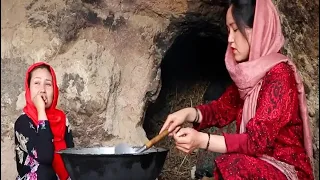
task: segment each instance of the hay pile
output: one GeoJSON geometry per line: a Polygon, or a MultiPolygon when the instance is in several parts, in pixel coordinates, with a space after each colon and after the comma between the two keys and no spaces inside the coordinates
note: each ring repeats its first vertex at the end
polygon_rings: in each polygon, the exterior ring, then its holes
{"type": "MultiPolygon", "coordinates": [[[[180,151],[175,148],[174,139],[167,137],[156,146],[168,148],[170,150],[167,157],[164,167],[160,175],[159,180],[186,180],[191,179],[191,170],[196,164],[197,151],[191,154],[186,154],[180,151]]],[[[195,83],[194,82],[186,83],[187,82],[176,83],[174,87],[170,88],[167,92],[166,97],[166,103],[170,108],[170,113],[174,112],[183,108],[197,105],[202,103],[202,98],[205,91],[209,83],[210,82],[204,81],[199,81],[195,83]]],[[[147,133],[152,136],[156,135],[160,130],[165,120],[165,117],[161,119],[153,119],[153,123],[154,127],[152,128],[154,132],[147,133]]],[[[184,127],[191,127],[191,124],[184,124],[184,127]]],[[[156,117],[161,118],[161,115],[156,117]]]]}

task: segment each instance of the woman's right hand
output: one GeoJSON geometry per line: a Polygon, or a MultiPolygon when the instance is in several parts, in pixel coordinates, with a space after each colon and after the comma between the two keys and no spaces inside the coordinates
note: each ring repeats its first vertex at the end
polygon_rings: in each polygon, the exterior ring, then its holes
{"type": "Polygon", "coordinates": [[[33,102],[38,112],[40,111],[44,111],[45,109],[45,105],[47,101],[47,97],[45,93],[46,92],[43,92],[39,91],[33,99],[33,102]]]}
{"type": "Polygon", "coordinates": [[[174,132],[178,131],[179,130],[181,125],[186,121],[192,122],[193,119],[195,119],[196,113],[195,109],[193,108],[185,108],[170,114],[169,114],[163,126],[160,131],[160,133],[165,130],[168,129],[169,133],[169,136],[172,136],[174,132]]]}

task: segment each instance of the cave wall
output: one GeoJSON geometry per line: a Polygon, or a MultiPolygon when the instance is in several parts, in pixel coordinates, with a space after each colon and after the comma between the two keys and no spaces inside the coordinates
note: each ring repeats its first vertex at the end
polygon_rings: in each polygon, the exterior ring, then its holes
{"type": "Polygon", "coordinates": [[[157,61],[160,61],[155,50],[154,37],[165,28],[168,21],[162,18],[158,18],[155,12],[151,15],[135,14],[131,1],[122,2],[118,1],[92,2],[94,4],[86,4],[80,1],[58,1],[34,0],[30,1],[12,0],[1,0],[1,79],[2,83],[1,94],[1,172],[1,178],[11,180],[16,176],[13,141],[13,126],[15,121],[21,113],[24,105],[24,80],[25,72],[30,64],[39,61],[45,61],[50,63],[56,71],[58,83],[60,88],[59,107],[66,111],[74,133],[76,146],[81,147],[109,145],[124,141],[130,144],[141,144],[146,141],[146,135],[140,124],[143,114],[145,101],[155,93],[159,83],[157,80],[159,75],[157,61]]]}
{"type": "MultiPolygon", "coordinates": [[[[55,68],[60,89],[60,96],[59,107],[66,111],[74,131],[76,146],[111,145],[121,141],[125,141],[131,144],[139,144],[146,140],[146,135],[142,128],[142,121],[144,114],[146,101],[155,101],[161,87],[159,65],[164,54],[173,41],[186,26],[184,22],[190,22],[204,20],[214,24],[222,24],[221,30],[224,31],[224,23],[225,9],[223,0],[197,0],[193,1],[181,0],[174,1],[168,0],[64,0],[1,0],[1,140],[1,172],[1,179],[13,179],[16,174],[14,159],[13,134],[13,126],[14,122],[21,112],[24,102],[23,82],[26,69],[31,64],[38,61],[47,61],[55,68]]],[[[296,62],[305,82],[310,113],[314,136],[314,146],[316,165],[319,160],[319,148],[318,125],[319,121],[318,94],[318,44],[319,25],[318,12],[319,6],[318,1],[294,0],[276,0],[283,23],[283,28],[287,41],[284,51],[296,62]]]]}
{"type": "Polygon", "coordinates": [[[282,28],[286,39],[286,43],[284,48],[283,53],[289,56],[295,63],[300,72],[303,79],[307,97],[307,101],[309,114],[313,135],[314,165],[314,171],[315,179],[319,179],[319,1],[295,0],[288,1],[278,0],[274,1],[281,14],[282,28]]]}

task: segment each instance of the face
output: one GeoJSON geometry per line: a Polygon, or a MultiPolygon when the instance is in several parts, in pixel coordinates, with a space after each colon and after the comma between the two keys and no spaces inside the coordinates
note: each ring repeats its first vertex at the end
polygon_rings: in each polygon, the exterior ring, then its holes
{"type": "Polygon", "coordinates": [[[52,77],[49,71],[45,68],[39,68],[32,71],[31,75],[30,88],[31,98],[33,99],[37,94],[40,91],[44,92],[47,97],[48,103],[47,101],[46,108],[48,108],[51,106],[53,99],[53,88],[52,77]]]}
{"type": "Polygon", "coordinates": [[[231,48],[234,55],[235,60],[238,62],[242,62],[247,60],[249,56],[250,46],[251,39],[251,35],[252,29],[250,28],[246,28],[245,31],[247,38],[241,33],[236,24],[231,11],[232,6],[230,6],[227,12],[226,19],[226,23],[228,30],[229,33],[228,38],[228,44],[229,42],[231,48]]]}

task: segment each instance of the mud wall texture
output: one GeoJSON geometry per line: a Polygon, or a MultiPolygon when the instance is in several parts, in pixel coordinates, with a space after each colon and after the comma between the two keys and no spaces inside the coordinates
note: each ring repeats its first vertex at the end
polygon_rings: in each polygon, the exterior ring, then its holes
{"type": "MultiPolygon", "coordinates": [[[[76,146],[94,146],[113,145],[118,142],[124,141],[130,144],[140,144],[146,140],[146,135],[142,127],[142,123],[147,102],[155,100],[161,87],[159,65],[164,54],[175,38],[188,26],[188,22],[209,21],[214,24],[221,24],[221,33],[223,33],[225,11],[226,4],[221,0],[208,1],[204,0],[196,0],[192,1],[184,0],[86,0],[1,0],[1,160],[1,178],[11,180],[16,176],[14,157],[13,132],[13,124],[22,111],[24,104],[24,78],[26,69],[34,62],[43,61],[49,62],[56,71],[60,92],[59,107],[66,111],[74,132],[76,146]]],[[[318,50],[319,20],[318,16],[319,6],[318,1],[295,0],[275,0],[283,22],[283,28],[287,41],[284,52],[296,62],[305,82],[309,108],[314,135],[315,164],[319,163],[319,106],[318,74],[319,56],[318,50]]],[[[318,164],[314,169],[319,169],[318,164]]]]}

